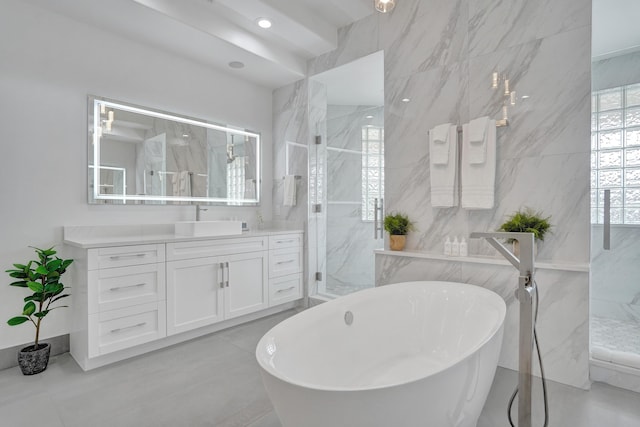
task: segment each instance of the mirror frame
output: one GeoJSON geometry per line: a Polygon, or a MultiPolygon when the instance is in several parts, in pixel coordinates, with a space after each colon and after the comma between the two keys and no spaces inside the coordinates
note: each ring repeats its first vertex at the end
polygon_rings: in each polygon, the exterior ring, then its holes
{"type": "Polygon", "coordinates": [[[261,199],[261,165],[262,161],[261,150],[261,133],[229,127],[195,118],[123,102],[89,94],[88,99],[88,154],[88,174],[93,174],[87,176],[88,194],[88,204],[101,204],[110,200],[121,202],[117,205],[128,204],[143,204],[147,201],[157,202],[162,201],[165,205],[189,203],[196,204],[211,204],[229,206],[259,206],[261,199]],[[177,196],[163,196],[104,194],[99,194],[100,182],[100,168],[93,165],[100,165],[100,133],[94,130],[101,128],[101,117],[100,110],[102,105],[130,112],[206,128],[255,138],[256,144],[256,199],[237,199],[217,197],[177,196]],[[93,157],[90,148],[93,143],[93,157]],[[93,178],[93,190],[91,186],[91,178],[93,178]]]}

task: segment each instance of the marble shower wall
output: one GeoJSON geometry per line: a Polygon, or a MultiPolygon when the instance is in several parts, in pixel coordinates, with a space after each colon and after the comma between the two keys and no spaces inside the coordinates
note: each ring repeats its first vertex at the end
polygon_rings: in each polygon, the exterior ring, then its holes
{"type": "Polygon", "coordinates": [[[314,294],[316,290],[315,271],[324,272],[324,257],[318,258],[318,251],[314,250],[327,239],[319,231],[318,224],[326,220],[324,213],[312,214],[309,208],[311,203],[319,203],[327,198],[323,190],[325,185],[324,167],[318,167],[316,159],[318,155],[316,147],[313,143],[315,134],[326,137],[326,90],[318,83],[305,79],[273,91],[273,222],[277,225],[283,225],[304,230],[304,251],[305,255],[304,270],[307,274],[305,281],[306,294],[314,294]],[[287,174],[301,176],[296,181],[296,205],[292,207],[283,207],[283,177],[287,174]],[[315,267],[321,265],[320,270],[315,267]]]}
{"type": "Polygon", "coordinates": [[[602,249],[603,235],[603,227],[599,225],[592,225],[591,289],[591,314],[595,316],[619,320],[640,326],[640,265],[638,261],[640,254],[640,227],[611,225],[611,249],[606,251],[602,249]]]}
{"type": "Polygon", "coordinates": [[[329,105],[327,111],[327,191],[328,195],[326,233],[326,266],[327,290],[332,293],[343,294],[374,285],[374,261],[373,250],[382,248],[382,242],[373,238],[373,222],[362,220],[362,128],[367,125],[383,127],[384,108],[373,106],[359,106],[329,105]],[[370,120],[366,116],[373,116],[370,120]]]}
{"type": "MultiPolygon", "coordinates": [[[[637,261],[640,257],[640,225],[611,226],[611,249],[607,251],[602,249],[602,243],[603,229],[601,225],[592,225],[591,230],[591,315],[617,320],[640,325],[640,266],[637,261]]],[[[640,83],[640,53],[636,52],[595,62],[592,65],[592,87],[593,91],[640,83]]]]}
{"type": "MultiPolygon", "coordinates": [[[[590,229],[589,206],[591,0],[502,1],[498,0],[403,0],[390,15],[375,14],[339,30],[337,50],[308,61],[308,71],[311,76],[380,50],[385,50],[385,162],[386,186],[385,209],[406,211],[419,229],[408,236],[407,249],[441,254],[444,236],[466,236],[472,231],[496,230],[510,212],[528,205],[552,217],[553,232],[539,249],[539,259],[557,264],[587,264],[589,260],[590,229]],[[442,122],[462,124],[485,114],[498,119],[504,99],[490,87],[492,71],[507,73],[515,93],[530,96],[519,101],[510,111],[510,126],[497,131],[496,205],[491,210],[469,211],[458,208],[440,209],[431,207],[427,131],[442,122]]],[[[541,314],[541,336],[559,346],[547,369],[551,379],[580,387],[588,385],[588,273],[555,272],[538,276],[542,289],[554,289],[543,295],[542,303],[556,314],[548,318],[541,314]],[[562,328],[543,326],[558,318],[564,322],[562,328]]],[[[448,269],[426,272],[422,260],[378,255],[376,261],[378,283],[389,283],[403,276],[403,270],[421,272],[423,277],[446,278],[448,269]]],[[[470,254],[497,256],[489,244],[474,240],[469,242],[470,254]]],[[[515,286],[510,273],[498,274],[500,267],[483,267],[497,274],[495,286],[515,286]]],[[[506,366],[514,366],[506,348],[501,361],[506,366]]],[[[457,276],[483,286],[474,274],[457,276]]],[[[507,330],[505,345],[514,339],[507,330]]]]}

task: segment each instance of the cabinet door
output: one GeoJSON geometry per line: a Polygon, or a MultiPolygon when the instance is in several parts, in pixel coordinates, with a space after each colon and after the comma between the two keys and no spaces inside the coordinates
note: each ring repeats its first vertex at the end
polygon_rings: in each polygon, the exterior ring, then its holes
{"type": "Polygon", "coordinates": [[[167,272],[166,276],[167,286],[167,336],[183,332],[224,320],[223,303],[224,292],[222,278],[222,271],[218,259],[213,257],[167,262],[167,272]]]}
{"type": "Polygon", "coordinates": [[[224,275],[225,285],[228,280],[228,286],[225,287],[225,318],[228,319],[261,310],[268,307],[268,287],[267,276],[268,272],[267,259],[267,251],[257,252],[220,257],[220,261],[224,261],[225,269],[224,275]]]}

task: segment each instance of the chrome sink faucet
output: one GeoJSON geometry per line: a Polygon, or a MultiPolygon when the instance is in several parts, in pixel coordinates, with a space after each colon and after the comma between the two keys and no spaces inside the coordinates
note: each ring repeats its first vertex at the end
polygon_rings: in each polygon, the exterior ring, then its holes
{"type": "Polygon", "coordinates": [[[206,209],[202,208],[200,204],[196,204],[196,221],[201,221],[201,212],[204,211],[208,211],[208,209],[206,209]]]}

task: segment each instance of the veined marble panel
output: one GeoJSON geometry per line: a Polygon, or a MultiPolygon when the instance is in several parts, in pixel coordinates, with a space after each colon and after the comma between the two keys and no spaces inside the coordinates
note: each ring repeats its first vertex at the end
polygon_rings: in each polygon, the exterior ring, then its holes
{"type": "MultiPolygon", "coordinates": [[[[540,305],[538,317],[537,330],[547,378],[556,381],[582,388],[589,388],[588,345],[588,273],[547,270],[537,270],[536,280],[540,294],[540,305]]],[[[443,280],[469,283],[487,288],[501,295],[507,304],[504,337],[499,364],[504,367],[517,370],[518,366],[519,303],[515,298],[514,293],[518,285],[518,272],[510,266],[475,264],[440,261],[415,258],[378,255],[376,257],[376,271],[377,285],[416,280],[443,280]]],[[[534,371],[539,376],[539,370],[534,371]]]]}
{"type": "Polygon", "coordinates": [[[591,279],[592,315],[636,323],[640,324],[640,266],[637,261],[640,257],[640,227],[636,226],[616,225],[611,225],[611,250],[604,250],[602,242],[603,229],[602,225],[593,225],[591,237],[591,279]]]}
{"type": "Polygon", "coordinates": [[[327,118],[327,143],[328,147],[360,151],[362,150],[362,128],[369,125],[379,127],[384,127],[384,108],[373,106],[344,106],[330,105],[328,109],[327,118]],[[368,120],[367,116],[374,116],[368,120]]]}
{"type": "Polygon", "coordinates": [[[389,80],[407,76],[423,71],[462,61],[467,57],[468,43],[468,2],[464,0],[441,1],[437,0],[411,0],[398,5],[392,13],[387,16],[382,16],[380,20],[380,46],[385,52],[385,76],[389,80]]]}
{"type": "Polygon", "coordinates": [[[334,284],[344,284],[361,287],[374,287],[374,249],[383,248],[382,240],[373,239],[373,222],[363,222],[361,218],[361,204],[328,204],[327,212],[327,286],[334,284]]]}
{"type": "Polygon", "coordinates": [[[329,202],[360,202],[362,199],[362,153],[343,152],[327,149],[327,190],[329,202]]]}
{"type": "MultiPolygon", "coordinates": [[[[538,315],[537,331],[547,378],[556,381],[582,388],[589,388],[588,347],[589,338],[588,333],[588,273],[547,270],[538,270],[535,277],[540,294],[540,303],[538,315]]],[[[479,285],[488,288],[501,295],[507,304],[507,316],[505,322],[505,332],[499,365],[515,370],[518,369],[519,302],[515,299],[514,293],[518,285],[518,272],[510,266],[492,266],[464,264],[462,268],[462,281],[479,285]]],[[[540,375],[536,362],[535,373],[540,375]]]]}
{"type": "Polygon", "coordinates": [[[336,67],[350,62],[380,50],[379,43],[379,19],[382,19],[379,13],[373,13],[362,19],[338,30],[338,46],[335,50],[315,58],[310,59],[307,63],[307,75],[312,76],[336,67]]]}
{"type": "MultiPolygon", "coordinates": [[[[607,319],[612,319],[631,324],[640,325],[640,304],[636,303],[625,303],[614,301],[610,299],[595,298],[591,296],[591,315],[607,319]]],[[[594,284],[592,280],[591,290],[593,288],[594,284]]]]}
{"type": "Polygon", "coordinates": [[[302,79],[293,83],[274,90],[273,93],[273,115],[276,117],[286,110],[301,110],[306,111],[309,100],[309,85],[308,80],[302,79]]]}
{"type": "Polygon", "coordinates": [[[468,121],[467,92],[467,63],[463,62],[418,73],[406,78],[385,81],[385,165],[390,168],[395,168],[419,165],[428,172],[428,130],[442,123],[460,124],[468,121]],[[410,98],[410,102],[403,102],[402,98],[410,98]]]}
{"type": "Polygon", "coordinates": [[[389,256],[381,254],[376,254],[375,258],[376,280],[376,286],[381,286],[390,284],[410,281],[433,280],[437,280],[459,282],[461,281],[462,264],[453,262],[405,257],[389,256]]]}
{"type": "Polygon", "coordinates": [[[491,87],[492,73],[496,71],[509,77],[509,89],[515,91],[518,98],[515,105],[508,104],[509,127],[497,129],[497,143],[500,159],[507,159],[557,154],[590,152],[590,51],[589,47],[590,27],[583,27],[578,29],[495,52],[471,59],[469,65],[469,83],[470,115],[472,119],[487,115],[496,119],[502,118],[502,110],[505,99],[503,82],[496,90],[491,87]]]}
{"type": "MultiPolygon", "coordinates": [[[[541,0],[537,1],[519,0],[469,0],[469,56],[474,57],[498,50],[523,44],[537,39],[549,37],[562,32],[570,31],[577,28],[586,27],[591,24],[591,0],[541,0]]],[[[590,37],[584,40],[584,45],[589,46],[590,37]]]]}

